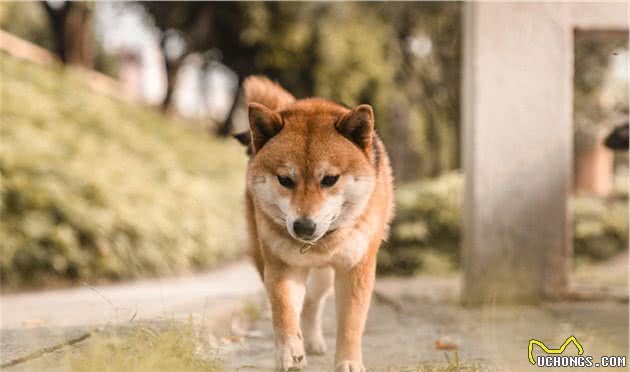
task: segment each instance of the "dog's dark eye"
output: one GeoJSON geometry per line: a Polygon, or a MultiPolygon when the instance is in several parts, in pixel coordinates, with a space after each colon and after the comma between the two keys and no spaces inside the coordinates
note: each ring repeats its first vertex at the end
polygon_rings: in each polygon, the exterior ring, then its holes
{"type": "Polygon", "coordinates": [[[339,177],[339,175],[326,175],[321,181],[321,186],[324,187],[331,187],[338,181],[339,177]]]}
{"type": "Polygon", "coordinates": [[[291,178],[283,176],[277,176],[278,181],[283,187],[288,188],[293,188],[295,185],[295,183],[291,178]]]}

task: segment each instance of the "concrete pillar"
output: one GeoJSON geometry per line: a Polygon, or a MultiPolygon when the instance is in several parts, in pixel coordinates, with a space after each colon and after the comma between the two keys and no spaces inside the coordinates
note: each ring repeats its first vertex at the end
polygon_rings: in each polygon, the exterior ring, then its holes
{"type": "Polygon", "coordinates": [[[497,302],[534,302],[546,294],[559,295],[567,288],[569,270],[570,242],[568,231],[567,205],[571,176],[572,132],[571,121],[572,83],[572,34],[566,26],[567,7],[560,3],[468,3],[465,15],[464,88],[464,163],[466,178],[463,253],[465,274],[464,303],[497,302]]]}
{"type": "Polygon", "coordinates": [[[578,27],[627,27],[627,4],[511,3],[474,3],[465,3],[464,26],[463,88],[463,162],[466,176],[463,236],[463,251],[464,281],[463,302],[469,304],[504,302],[535,302],[545,298],[561,297],[568,289],[572,252],[568,210],[568,200],[571,184],[573,131],[572,125],[573,30],[578,27]]]}

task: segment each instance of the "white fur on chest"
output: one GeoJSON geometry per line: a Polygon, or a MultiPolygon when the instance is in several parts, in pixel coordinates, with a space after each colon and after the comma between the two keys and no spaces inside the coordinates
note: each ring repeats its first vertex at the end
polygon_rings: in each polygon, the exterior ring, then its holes
{"type": "Polygon", "coordinates": [[[331,264],[335,267],[349,268],[355,266],[363,257],[368,250],[372,235],[369,231],[363,231],[366,230],[358,227],[354,227],[349,231],[340,239],[334,254],[331,259],[331,264]]]}

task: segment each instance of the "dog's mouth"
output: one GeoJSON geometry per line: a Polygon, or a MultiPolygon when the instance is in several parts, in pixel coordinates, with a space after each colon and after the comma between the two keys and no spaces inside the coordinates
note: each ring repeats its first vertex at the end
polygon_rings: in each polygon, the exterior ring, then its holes
{"type": "Polygon", "coordinates": [[[300,254],[304,254],[317,246],[318,246],[320,242],[322,245],[326,246],[326,245],[322,240],[327,237],[331,235],[332,233],[336,231],[336,229],[333,229],[329,230],[320,237],[316,239],[310,240],[311,241],[301,239],[297,239],[300,243],[304,243],[303,244],[300,248],[300,254]]]}

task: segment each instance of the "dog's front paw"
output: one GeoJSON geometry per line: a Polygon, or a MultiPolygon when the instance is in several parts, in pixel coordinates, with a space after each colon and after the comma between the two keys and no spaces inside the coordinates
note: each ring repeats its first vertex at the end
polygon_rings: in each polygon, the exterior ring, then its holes
{"type": "Polygon", "coordinates": [[[277,368],[281,371],[299,370],[307,365],[303,342],[298,336],[289,336],[285,342],[277,344],[276,356],[277,368]]]}
{"type": "Polygon", "coordinates": [[[305,334],[305,346],[307,353],[311,354],[320,355],[325,354],[326,350],[326,346],[325,339],[321,333],[305,334]]]}
{"type": "Polygon", "coordinates": [[[335,367],[336,372],[366,372],[366,370],[362,363],[358,361],[346,360],[337,363],[336,368],[335,367]]]}

